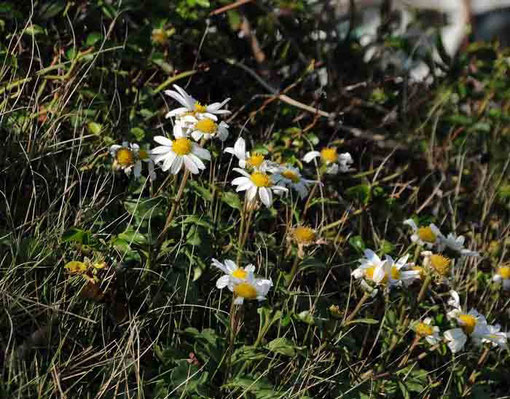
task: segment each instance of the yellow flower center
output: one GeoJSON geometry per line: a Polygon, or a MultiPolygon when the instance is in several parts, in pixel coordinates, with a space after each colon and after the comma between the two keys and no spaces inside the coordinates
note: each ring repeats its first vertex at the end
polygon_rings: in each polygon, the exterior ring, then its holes
{"type": "Polygon", "coordinates": [[[257,292],[255,287],[249,283],[245,282],[241,282],[243,283],[237,284],[234,288],[234,294],[237,296],[247,299],[255,299],[257,296],[257,292]]]}
{"type": "Polygon", "coordinates": [[[207,107],[202,105],[198,102],[197,101],[194,105],[194,111],[200,113],[205,113],[207,109],[205,108],[207,107]]]}
{"type": "MultiPolygon", "coordinates": [[[[375,270],[375,266],[373,266],[366,269],[365,270],[365,277],[373,281],[374,274],[375,270]]],[[[384,284],[388,281],[388,277],[386,274],[381,281],[381,282],[379,283],[384,284]]]]}
{"type": "Polygon", "coordinates": [[[139,159],[142,160],[147,160],[149,157],[149,155],[148,151],[144,150],[145,149],[140,149],[138,152],[139,159]]]}
{"type": "Polygon", "coordinates": [[[87,268],[88,268],[86,264],[82,262],[78,261],[69,261],[65,266],[65,267],[70,273],[77,274],[86,272],[87,268]]]}
{"type": "Polygon", "coordinates": [[[185,138],[177,138],[172,144],[172,148],[173,152],[180,156],[182,156],[186,155],[190,153],[192,149],[192,143],[189,139],[185,138]]]}
{"type": "Polygon", "coordinates": [[[299,226],[294,229],[293,234],[295,241],[296,241],[301,244],[308,244],[314,241],[316,237],[316,233],[312,228],[304,226],[299,226]]]}
{"type": "Polygon", "coordinates": [[[391,275],[392,279],[397,280],[399,280],[401,275],[400,271],[396,266],[392,266],[391,271],[391,275]]]}
{"type": "Polygon", "coordinates": [[[433,327],[425,323],[420,322],[415,326],[415,330],[416,334],[423,337],[433,335],[434,329],[433,331],[433,327]]]}
{"type": "Polygon", "coordinates": [[[426,226],[428,227],[422,227],[417,230],[417,234],[420,239],[428,243],[433,243],[435,242],[437,237],[435,233],[432,230],[430,226],[426,226]]]}
{"type": "Polygon", "coordinates": [[[121,166],[129,166],[133,164],[134,160],[134,156],[133,152],[129,148],[123,147],[116,151],[116,156],[115,158],[117,163],[121,166]]]}
{"type": "Polygon", "coordinates": [[[335,162],[336,162],[338,158],[337,153],[337,149],[335,148],[323,148],[320,153],[322,160],[328,163],[335,162]]]}
{"type": "Polygon", "coordinates": [[[436,254],[434,254],[430,256],[430,263],[431,265],[438,274],[442,276],[446,276],[449,274],[451,265],[451,260],[448,258],[444,256],[436,254]]]}
{"type": "Polygon", "coordinates": [[[214,134],[217,130],[217,124],[212,120],[208,118],[206,118],[199,121],[195,124],[195,128],[201,132],[209,134],[214,134]]]}
{"type": "Polygon", "coordinates": [[[272,186],[272,182],[270,177],[266,174],[261,172],[255,172],[251,174],[251,181],[258,187],[270,187],[272,186]]]}
{"type": "Polygon", "coordinates": [[[260,154],[254,153],[246,160],[246,163],[251,166],[256,168],[257,167],[261,166],[264,161],[264,156],[260,154]]]}
{"type": "Polygon", "coordinates": [[[504,279],[510,279],[510,266],[501,266],[503,267],[499,267],[497,274],[498,274],[504,279]]]}
{"type": "Polygon", "coordinates": [[[244,270],[239,268],[232,272],[232,276],[239,279],[245,279],[248,273],[244,270]]]}
{"type": "Polygon", "coordinates": [[[459,315],[460,323],[465,333],[469,335],[473,332],[477,323],[477,321],[475,317],[471,315],[466,314],[462,314],[460,316],[459,315]]]}
{"type": "Polygon", "coordinates": [[[298,183],[300,180],[300,179],[299,175],[295,172],[289,169],[286,169],[280,174],[284,177],[290,180],[294,183],[298,183]]]}

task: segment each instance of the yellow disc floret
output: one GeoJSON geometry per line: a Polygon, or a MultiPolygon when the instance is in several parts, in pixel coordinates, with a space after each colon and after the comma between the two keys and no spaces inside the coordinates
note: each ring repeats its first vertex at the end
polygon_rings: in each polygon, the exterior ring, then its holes
{"type": "Polygon", "coordinates": [[[197,101],[194,105],[194,111],[200,113],[205,113],[207,110],[206,106],[204,106],[198,102],[197,101]]]}
{"type": "Polygon", "coordinates": [[[423,337],[433,335],[433,331],[434,333],[433,327],[425,323],[421,322],[420,322],[416,324],[415,329],[416,334],[423,337]]]}
{"type": "Polygon", "coordinates": [[[412,269],[410,270],[416,271],[418,272],[421,279],[424,279],[425,275],[425,269],[423,267],[419,266],[414,266],[410,268],[412,269]]]}
{"type": "Polygon", "coordinates": [[[124,147],[118,149],[115,155],[115,159],[117,164],[124,167],[132,165],[134,162],[134,155],[132,150],[128,148],[124,147]]]}
{"type": "Polygon", "coordinates": [[[510,266],[502,266],[498,268],[497,274],[499,274],[500,275],[502,279],[510,279],[510,266]]]}
{"type": "Polygon", "coordinates": [[[435,271],[441,276],[445,276],[449,275],[451,266],[451,260],[448,258],[442,255],[436,254],[434,254],[430,256],[430,264],[435,271]]]}
{"type": "Polygon", "coordinates": [[[338,161],[337,150],[336,148],[329,148],[329,147],[321,150],[320,155],[321,153],[321,159],[325,162],[330,163],[338,161]]]}
{"type": "Polygon", "coordinates": [[[255,299],[257,296],[257,291],[255,287],[249,283],[245,282],[241,282],[243,283],[237,284],[234,288],[234,293],[236,296],[241,297],[247,299],[255,299]]]}
{"type": "Polygon", "coordinates": [[[459,318],[461,326],[466,334],[471,334],[474,330],[477,323],[477,321],[475,317],[471,315],[467,314],[461,314],[461,315],[457,317],[459,318]]]}
{"type": "Polygon", "coordinates": [[[246,163],[252,167],[257,168],[261,166],[264,161],[264,156],[260,154],[256,153],[253,153],[246,161],[246,163]]]}
{"type": "Polygon", "coordinates": [[[255,186],[260,187],[270,187],[272,186],[272,182],[270,177],[266,174],[261,172],[255,172],[251,174],[251,180],[254,184],[255,186]]]}
{"type": "Polygon", "coordinates": [[[401,275],[400,271],[396,266],[392,266],[391,271],[391,276],[393,280],[399,280],[401,275]]]}
{"type": "Polygon", "coordinates": [[[206,118],[205,119],[199,120],[195,125],[195,129],[201,132],[209,134],[214,134],[217,130],[218,126],[217,125],[212,119],[206,118]]]}
{"type": "Polygon", "coordinates": [[[192,148],[192,143],[189,139],[185,138],[177,138],[172,144],[172,149],[174,153],[180,156],[188,155],[191,152],[192,148]]]}
{"type": "Polygon", "coordinates": [[[302,244],[309,244],[315,241],[316,237],[316,232],[312,228],[304,226],[297,226],[293,231],[293,237],[297,243],[302,244]]]}
{"type": "Polygon", "coordinates": [[[422,227],[417,230],[417,234],[420,239],[425,242],[429,243],[433,243],[436,241],[437,237],[435,233],[432,230],[430,226],[426,226],[428,227],[422,227]]]}
{"type": "Polygon", "coordinates": [[[232,272],[232,276],[239,279],[244,279],[246,278],[248,273],[243,269],[236,269],[236,270],[232,272]]]}
{"type": "Polygon", "coordinates": [[[299,175],[295,172],[289,169],[286,169],[280,174],[284,177],[290,180],[294,183],[298,183],[300,180],[300,179],[299,175]]]}

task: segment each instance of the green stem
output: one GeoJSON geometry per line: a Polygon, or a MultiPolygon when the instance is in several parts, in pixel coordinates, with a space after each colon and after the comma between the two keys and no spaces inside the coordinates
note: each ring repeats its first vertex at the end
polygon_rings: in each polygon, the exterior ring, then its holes
{"type": "Polygon", "coordinates": [[[358,303],[354,309],[351,313],[345,320],[343,324],[347,324],[352,321],[359,311],[365,302],[370,298],[370,294],[369,294],[365,292],[363,296],[358,303]]]}
{"type": "Polygon", "coordinates": [[[189,177],[190,171],[186,169],[180,185],[176,196],[173,202],[172,207],[167,217],[164,228],[158,237],[158,242],[162,239],[169,228],[173,220],[180,201],[184,191],[185,186],[189,177]]]}

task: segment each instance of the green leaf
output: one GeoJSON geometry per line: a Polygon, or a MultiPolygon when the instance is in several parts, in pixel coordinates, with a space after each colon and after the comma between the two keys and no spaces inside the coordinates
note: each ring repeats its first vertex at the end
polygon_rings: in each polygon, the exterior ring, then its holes
{"type": "Polygon", "coordinates": [[[295,347],[291,340],[283,337],[274,339],[267,344],[267,349],[273,352],[287,356],[293,357],[296,353],[295,347]]]}
{"type": "Polygon", "coordinates": [[[354,236],[349,238],[349,243],[352,247],[358,251],[358,252],[363,253],[366,247],[364,242],[361,236],[354,236]]]}
{"type": "Polygon", "coordinates": [[[235,209],[241,210],[242,208],[241,200],[237,194],[232,192],[223,192],[221,198],[223,202],[224,202],[231,207],[235,209]]]}
{"type": "Polygon", "coordinates": [[[86,46],[90,46],[88,47],[95,45],[100,39],[101,41],[102,35],[98,32],[93,32],[89,34],[86,39],[86,46]]]}
{"type": "Polygon", "coordinates": [[[87,126],[90,133],[91,133],[95,135],[99,135],[103,129],[101,124],[94,122],[89,122],[87,126]]]}
{"type": "Polygon", "coordinates": [[[62,242],[77,242],[83,244],[89,244],[91,240],[91,237],[90,232],[86,231],[73,227],[63,233],[61,238],[62,242]]]}
{"type": "Polygon", "coordinates": [[[124,240],[130,244],[128,245],[134,244],[132,243],[139,245],[146,245],[148,242],[147,238],[142,234],[140,232],[134,231],[133,227],[129,226],[124,232],[118,235],[118,238],[124,240]]]}
{"type": "Polygon", "coordinates": [[[128,200],[124,202],[124,206],[128,213],[143,219],[150,219],[154,217],[164,215],[164,205],[166,201],[163,197],[154,197],[154,198],[135,200],[128,200]]]}

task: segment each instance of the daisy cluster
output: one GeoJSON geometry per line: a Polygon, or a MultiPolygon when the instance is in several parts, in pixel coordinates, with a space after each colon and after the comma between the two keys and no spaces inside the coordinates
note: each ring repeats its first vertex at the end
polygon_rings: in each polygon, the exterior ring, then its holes
{"type": "MultiPolygon", "coordinates": [[[[114,160],[114,169],[123,171],[129,176],[132,172],[136,178],[141,177],[142,161],[148,163],[150,180],[155,178],[154,164],[159,164],[164,172],[176,174],[183,169],[194,175],[206,169],[205,162],[211,161],[211,152],[203,147],[210,140],[217,140],[222,143],[229,138],[229,125],[223,121],[219,121],[220,117],[230,114],[225,108],[230,99],[206,105],[202,104],[178,85],[174,85],[174,90],[168,90],[164,93],[178,102],[181,106],[168,112],[165,118],[173,120],[173,137],[155,136],[154,140],[160,145],[151,150],[147,149],[141,150],[138,144],[125,142],[120,145],[111,145],[110,152],[114,160]]],[[[246,141],[239,136],[232,147],[226,147],[223,151],[236,157],[239,165],[232,170],[242,175],[231,180],[237,192],[246,191],[247,202],[259,201],[269,208],[273,203],[273,194],[282,195],[293,189],[302,200],[308,195],[310,184],[321,184],[317,181],[305,178],[297,166],[276,163],[269,160],[261,153],[254,151],[248,151],[246,141]]],[[[327,173],[334,174],[341,172],[348,172],[353,161],[349,153],[337,153],[336,147],[328,147],[318,151],[312,151],[305,154],[303,161],[308,163],[319,157],[327,173]]]]}

